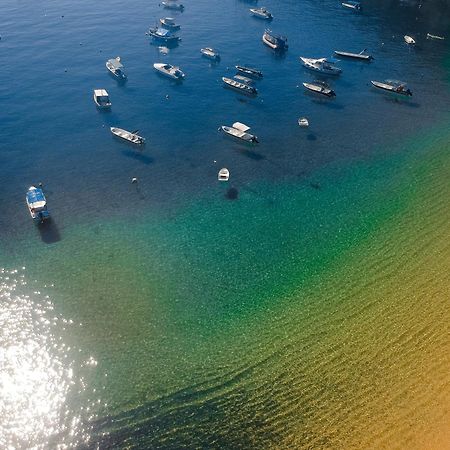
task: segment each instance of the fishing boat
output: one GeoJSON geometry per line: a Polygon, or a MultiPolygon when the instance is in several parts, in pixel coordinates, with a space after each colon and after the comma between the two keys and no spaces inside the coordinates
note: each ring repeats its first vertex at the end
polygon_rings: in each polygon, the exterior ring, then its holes
{"type": "Polygon", "coordinates": [[[344,57],[361,60],[366,61],[370,61],[374,59],[370,54],[365,53],[367,49],[365,49],[359,53],[355,53],[335,50],[334,53],[338,56],[344,57]]]}
{"type": "Polygon", "coordinates": [[[159,21],[162,27],[175,31],[180,29],[182,27],[178,24],[176,24],[174,19],[169,17],[165,17],[167,18],[160,18],[159,21]]]}
{"type": "Polygon", "coordinates": [[[427,39],[438,40],[445,40],[445,37],[431,34],[429,33],[427,33],[427,39]]]}
{"type": "Polygon", "coordinates": [[[247,76],[249,76],[255,78],[262,78],[263,76],[262,72],[260,70],[253,68],[237,65],[234,67],[238,70],[237,71],[247,76]]]}
{"type": "Polygon", "coordinates": [[[221,77],[226,86],[230,87],[239,91],[246,94],[253,95],[257,95],[257,89],[245,83],[240,82],[236,80],[225,77],[221,77]]]}
{"type": "Polygon", "coordinates": [[[170,43],[177,42],[181,40],[182,39],[171,32],[171,31],[165,28],[155,27],[157,28],[150,28],[146,34],[151,37],[157,40],[162,41],[166,43],[170,43]]]}
{"type": "Polygon", "coordinates": [[[311,58],[299,57],[302,62],[303,66],[307,68],[316,72],[319,72],[323,74],[332,75],[338,75],[343,71],[334,65],[334,63],[326,58],[313,59],[311,58]]]}
{"type": "Polygon", "coordinates": [[[154,64],[153,65],[154,69],[160,73],[170,78],[177,80],[182,80],[185,78],[185,74],[181,70],[179,67],[168,64],[160,63],[156,63],[154,64]]]}
{"type": "Polygon", "coordinates": [[[391,92],[402,95],[408,96],[412,96],[412,91],[407,87],[406,83],[396,80],[386,80],[383,82],[375,81],[371,81],[371,84],[376,88],[391,92]]]}
{"type": "Polygon", "coordinates": [[[273,15],[264,7],[259,7],[261,8],[250,8],[250,11],[253,16],[261,19],[268,20],[269,20],[273,19],[273,15]]]}
{"type": "Polygon", "coordinates": [[[104,109],[111,107],[111,104],[108,93],[106,90],[102,89],[95,89],[94,92],[93,98],[96,105],[100,108],[106,108],[104,109]]]}
{"type": "Polygon", "coordinates": [[[182,11],[184,10],[184,5],[179,3],[176,3],[176,1],[166,0],[168,1],[162,1],[161,4],[165,9],[175,10],[182,11]]]}
{"type": "Polygon", "coordinates": [[[272,31],[268,29],[266,29],[263,35],[262,39],[264,43],[272,49],[281,51],[286,49],[288,48],[287,39],[286,37],[272,33],[272,31]]]}
{"type": "Polygon", "coordinates": [[[224,125],[219,128],[223,131],[231,136],[244,141],[248,143],[258,143],[258,139],[255,135],[248,133],[250,127],[240,122],[236,122],[231,126],[226,126],[224,125]]]}
{"type": "Polygon", "coordinates": [[[138,130],[131,132],[128,131],[120,128],[115,127],[111,127],[110,129],[113,135],[130,142],[134,144],[141,145],[145,144],[145,139],[137,134],[138,130]]]}
{"type": "Polygon", "coordinates": [[[361,9],[361,3],[356,1],[345,1],[347,2],[342,2],[341,5],[346,8],[351,9],[355,11],[360,11],[361,9]]]}
{"type": "Polygon", "coordinates": [[[49,212],[47,208],[47,204],[45,196],[41,187],[30,186],[26,194],[26,201],[30,214],[32,218],[35,222],[41,222],[41,223],[50,218],[49,212]]]}
{"type": "Polygon", "coordinates": [[[121,57],[117,57],[113,59],[109,59],[106,63],[106,66],[110,73],[120,80],[126,80],[127,76],[126,75],[123,71],[123,67],[124,67],[121,62],[121,57]]]}
{"type": "Polygon", "coordinates": [[[218,173],[218,180],[221,181],[228,181],[230,176],[229,171],[227,168],[222,168],[218,173]]]}
{"type": "Polygon", "coordinates": [[[412,37],[408,35],[405,35],[404,38],[405,42],[409,45],[415,45],[416,43],[415,39],[412,37]]]}
{"type": "Polygon", "coordinates": [[[325,83],[320,81],[315,81],[312,83],[308,83],[304,82],[303,85],[307,90],[320,94],[324,95],[328,97],[332,97],[336,96],[335,92],[325,83]]]}
{"type": "Polygon", "coordinates": [[[204,47],[206,48],[201,48],[201,50],[200,51],[203,56],[214,61],[216,61],[220,60],[220,55],[218,51],[214,49],[209,47],[204,47]]]}
{"type": "Polygon", "coordinates": [[[298,119],[298,125],[301,127],[309,127],[309,122],[307,118],[305,117],[303,117],[298,119]]]}

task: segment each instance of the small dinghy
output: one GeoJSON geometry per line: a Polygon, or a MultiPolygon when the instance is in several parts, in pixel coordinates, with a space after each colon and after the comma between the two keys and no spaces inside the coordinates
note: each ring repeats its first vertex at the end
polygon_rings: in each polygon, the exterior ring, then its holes
{"type": "Polygon", "coordinates": [[[267,29],[266,29],[263,35],[262,40],[264,44],[265,44],[274,50],[281,51],[285,50],[288,48],[287,39],[286,37],[279,35],[274,34],[271,30],[267,29]]]}
{"type": "Polygon", "coordinates": [[[214,49],[209,47],[204,47],[206,48],[201,48],[201,50],[200,51],[203,56],[214,61],[216,61],[220,60],[220,55],[218,51],[214,49]]]}
{"type": "Polygon", "coordinates": [[[158,40],[167,43],[179,42],[182,39],[171,32],[171,31],[165,28],[159,27],[155,27],[157,28],[150,28],[146,34],[156,40],[158,40]]]}
{"type": "Polygon", "coordinates": [[[126,130],[119,128],[115,127],[111,127],[110,129],[113,135],[137,145],[141,145],[145,144],[145,139],[142,137],[136,134],[138,130],[134,132],[130,132],[126,130]]]}
{"type": "Polygon", "coordinates": [[[41,222],[41,223],[50,218],[50,215],[48,210],[45,196],[41,187],[30,186],[27,192],[26,197],[26,201],[30,214],[32,218],[35,222],[41,222]]]}
{"type": "Polygon", "coordinates": [[[305,117],[303,117],[298,119],[298,125],[301,127],[309,127],[309,122],[307,118],[305,117]]]}
{"type": "Polygon", "coordinates": [[[168,0],[166,1],[162,1],[161,4],[165,9],[175,10],[179,11],[183,11],[184,10],[184,6],[183,4],[175,3],[177,2],[172,0],[168,0]]]}
{"type": "Polygon", "coordinates": [[[179,67],[168,64],[160,63],[157,63],[153,64],[154,69],[160,73],[161,74],[173,79],[180,81],[184,79],[185,78],[185,74],[184,74],[179,67]]]}
{"type": "Polygon", "coordinates": [[[359,53],[355,53],[335,50],[334,53],[338,56],[343,57],[360,60],[366,61],[370,61],[374,59],[370,54],[365,53],[367,49],[365,49],[359,53]]]}
{"type": "Polygon", "coordinates": [[[427,39],[438,40],[445,40],[445,37],[431,34],[429,33],[427,33],[427,39]]]}
{"type": "Polygon", "coordinates": [[[218,180],[221,181],[228,181],[230,176],[229,171],[227,168],[222,168],[218,173],[218,180]]]}
{"type": "Polygon", "coordinates": [[[301,62],[305,68],[324,74],[333,75],[339,75],[342,71],[341,69],[335,66],[333,61],[331,61],[326,58],[322,58],[316,59],[310,58],[300,57],[301,62]]]}
{"type": "Polygon", "coordinates": [[[273,15],[264,7],[259,7],[261,8],[251,8],[250,11],[253,16],[258,18],[266,20],[270,20],[273,19],[273,15]]]}
{"type": "Polygon", "coordinates": [[[406,83],[401,81],[393,80],[386,80],[383,82],[375,81],[371,81],[371,84],[375,87],[379,89],[406,96],[412,96],[412,91],[408,88],[406,83]]]}
{"type": "Polygon", "coordinates": [[[219,128],[227,134],[231,136],[244,141],[248,143],[258,143],[258,140],[256,136],[249,133],[250,127],[240,122],[235,122],[231,127],[223,125],[219,128]]]}
{"type": "Polygon", "coordinates": [[[225,77],[221,77],[223,81],[226,86],[234,89],[246,94],[253,95],[257,95],[258,92],[257,89],[244,83],[240,82],[236,80],[225,77]]]}
{"type": "Polygon", "coordinates": [[[174,19],[169,17],[165,17],[167,18],[160,18],[159,21],[162,27],[175,31],[180,29],[182,27],[178,24],[176,24],[174,19]]]}
{"type": "Polygon", "coordinates": [[[341,5],[346,8],[351,9],[355,11],[360,11],[361,9],[361,5],[359,2],[355,1],[345,1],[347,2],[342,2],[341,5]]]}
{"type": "Polygon", "coordinates": [[[335,92],[331,89],[329,87],[326,83],[320,81],[316,81],[313,83],[308,83],[304,82],[303,85],[307,90],[329,97],[334,97],[336,96],[335,92]]]}
{"type": "Polygon", "coordinates": [[[262,78],[263,76],[262,72],[260,70],[253,68],[237,65],[234,67],[238,70],[237,71],[247,76],[249,76],[255,78],[262,78]]]}
{"type": "Polygon", "coordinates": [[[95,103],[99,108],[103,109],[110,108],[111,104],[108,93],[106,90],[102,89],[95,89],[94,92],[93,98],[95,103]]]}
{"type": "Polygon", "coordinates": [[[124,67],[121,62],[121,58],[119,57],[115,57],[117,58],[110,59],[106,62],[106,66],[110,73],[114,76],[120,80],[126,80],[127,76],[126,75],[123,71],[123,67],[124,67]]]}
{"type": "Polygon", "coordinates": [[[412,37],[408,35],[405,35],[404,38],[405,42],[409,45],[415,45],[416,43],[415,39],[412,37]]]}

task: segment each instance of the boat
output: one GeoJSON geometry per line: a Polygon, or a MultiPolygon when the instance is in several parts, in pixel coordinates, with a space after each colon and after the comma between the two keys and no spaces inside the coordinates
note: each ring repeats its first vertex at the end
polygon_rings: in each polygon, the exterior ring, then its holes
{"type": "Polygon", "coordinates": [[[179,67],[168,64],[160,63],[156,63],[152,65],[154,66],[155,70],[164,75],[170,78],[177,80],[183,80],[185,77],[185,75],[179,67]]]}
{"type": "Polygon", "coordinates": [[[416,42],[414,38],[408,35],[405,35],[404,38],[405,42],[410,45],[415,45],[416,43],[416,42]]]}
{"type": "Polygon", "coordinates": [[[229,170],[226,168],[222,168],[218,173],[218,180],[221,181],[228,181],[229,179],[229,170]]]}
{"type": "Polygon", "coordinates": [[[151,37],[158,40],[162,41],[166,43],[174,42],[178,42],[182,39],[171,32],[171,31],[165,28],[157,27],[155,28],[150,28],[146,34],[151,37]]]}
{"type": "Polygon", "coordinates": [[[126,80],[127,76],[126,75],[123,71],[123,66],[121,62],[121,57],[117,57],[113,59],[109,59],[106,63],[106,67],[110,72],[112,74],[117,78],[121,80],[126,80]]]}
{"type": "Polygon", "coordinates": [[[335,50],[334,53],[338,56],[356,59],[366,61],[370,61],[374,59],[370,54],[365,53],[367,49],[365,49],[359,53],[355,53],[335,50]]]}
{"type": "Polygon", "coordinates": [[[210,59],[216,61],[220,60],[220,55],[218,51],[214,49],[209,47],[204,47],[206,48],[201,48],[201,54],[205,57],[210,59]]]}
{"type": "Polygon", "coordinates": [[[145,139],[142,137],[136,134],[139,131],[130,132],[126,130],[119,128],[115,127],[111,127],[110,129],[113,135],[114,135],[125,140],[130,142],[134,144],[141,145],[145,144],[145,139]]]}
{"type": "Polygon", "coordinates": [[[167,18],[160,18],[159,21],[162,27],[175,31],[180,29],[182,27],[178,24],[176,24],[174,19],[169,17],[165,17],[167,18]]]}
{"type": "Polygon", "coordinates": [[[266,20],[270,20],[273,19],[273,15],[264,7],[259,7],[261,8],[250,8],[250,11],[253,16],[259,18],[266,20]]]}
{"type": "Polygon", "coordinates": [[[262,72],[260,70],[253,68],[237,65],[234,67],[238,70],[237,71],[247,76],[249,76],[255,78],[262,78],[263,76],[262,72]]]}
{"type": "Polygon", "coordinates": [[[356,11],[360,11],[361,9],[361,3],[356,1],[345,1],[347,2],[342,2],[341,4],[343,7],[351,9],[356,11]]]}
{"type": "Polygon", "coordinates": [[[224,125],[219,128],[223,131],[231,136],[244,141],[248,143],[258,143],[258,140],[256,136],[249,133],[250,127],[240,122],[236,122],[231,126],[226,126],[224,125]]]}
{"type": "Polygon", "coordinates": [[[284,50],[288,48],[287,39],[286,37],[272,33],[272,31],[268,29],[266,29],[263,35],[262,39],[265,44],[271,48],[275,50],[284,50]]]}
{"type": "Polygon", "coordinates": [[[257,95],[257,89],[245,83],[232,79],[226,77],[222,77],[222,79],[226,86],[228,86],[237,90],[244,93],[252,95],[257,95]]]}
{"type": "Polygon", "coordinates": [[[31,216],[34,221],[39,222],[43,222],[49,219],[50,215],[48,210],[45,196],[41,187],[30,186],[26,194],[26,202],[31,216]]]}
{"type": "Polygon", "coordinates": [[[394,80],[386,80],[383,82],[375,81],[371,81],[371,83],[374,87],[391,92],[402,95],[408,96],[412,96],[412,92],[407,86],[405,82],[394,80]]]}
{"type": "Polygon", "coordinates": [[[244,76],[238,74],[233,77],[233,78],[238,81],[246,84],[250,84],[254,81],[253,80],[244,76]]]}
{"type": "Polygon", "coordinates": [[[319,81],[315,81],[312,83],[308,83],[304,82],[303,85],[305,88],[313,92],[324,95],[328,97],[332,97],[336,96],[335,92],[331,89],[329,87],[326,83],[319,81]]]}
{"type": "Polygon", "coordinates": [[[313,59],[311,58],[299,57],[305,67],[311,70],[325,74],[332,75],[338,75],[343,71],[339,68],[334,66],[334,62],[331,61],[326,58],[313,59]]]}
{"type": "Polygon", "coordinates": [[[102,89],[96,89],[95,88],[93,97],[94,101],[99,108],[107,108],[111,107],[111,104],[108,93],[106,90],[102,89]]]}
{"type": "Polygon", "coordinates": [[[301,127],[309,127],[309,122],[307,118],[305,117],[303,117],[298,119],[298,125],[301,127]]]}
{"type": "Polygon", "coordinates": [[[184,10],[184,5],[182,4],[177,3],[174,1],[169,0],[167,1],[162,1],[161,4],[165,9],[168,9],[182,11],[184,10]]]}
{"type": "Polygon", "coordinates": [[[427,39],[438,40],[445,40],[445,37],[431,34],[429,33],[427,33],[427,39]]]}

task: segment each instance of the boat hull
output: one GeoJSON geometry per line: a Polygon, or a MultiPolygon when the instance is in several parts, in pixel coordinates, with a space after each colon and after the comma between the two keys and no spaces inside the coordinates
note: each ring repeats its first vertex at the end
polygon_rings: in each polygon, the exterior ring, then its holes
{"type": "Polygon", "coordinates": [[[335,97],[336,95],[334,91],[328,88],[325,88],[321,86],[309,83],[303,83],[303,85],[308,91],[316,93],[331,98],[331,97],[335,97]]]}
{"type": "Polygon", "coordinates": [[[244,83],[239,82],[235,80],[224,77],[223,76],[222,80],[224,83],[225,87],[228,87],[233,89],[241,93],[252,96],[256,96],[258,92],[257,89],[244,83]]]}
{"type": "Polygon", "coordinates": [[[398,87],[390,85],[389,84],[375,81],[371,81],[372,86],[378,89],[395,94],[404,96],[409,97],[407,96],[412,96],[412,93],[410,89],[403,89],[405,88],[399,89],[398,87]]]}
{"type": "Polygon", "coordinates": [[[371,55],[356,53],[347,52],[339,51],[334,51],[334,53],[338,56],[354,59],[365,61],[370,61],[374,59],[371,55]]]}
{"type": "Polygon", "coordinates": [[[144,145],[146,140],[142,137],[138,135],[116,127],[111,127],[110,129],[112,133],[114,136],[131,143],[137,145],[144,145]]]}

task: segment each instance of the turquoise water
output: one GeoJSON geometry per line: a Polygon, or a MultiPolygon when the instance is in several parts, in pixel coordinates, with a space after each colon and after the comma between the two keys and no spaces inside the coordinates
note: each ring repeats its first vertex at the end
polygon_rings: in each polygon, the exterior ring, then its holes
{"type": "MultiPolygon", "coordinates": [[[[9,349],[1,363],[10,385],[23,386],[31,376],[30,402],[18,405],[19,387],[1,403],[0,446],[26,447],[51,445],[165,447],[191,446],[261,448],[277,444],[299,429],[298,414],[306,424],[319,408],[331,407],[308,375],[318,364],[308,350],[332,364],[334,355],[316,347],[319,332],[324,333],[336,303],[313,302],[302,290],[334,268],[343,256],[351,260],[355,249],[408,204],[416,190],[413,166],[426,157],[429,144],[444,141],[449,98],[446,43],[425,40],[426,33],[443,34],[450,20],[445,13],[431,21],[431,6],[421,9],[367,4],[363,14],[354,15],[333,2],[265,2],[275,17],[270,28],[288,36],[290,48],[284,56],[276,56],[260,42],[265,23],[248,16],[249,2],[228,0],[213,6],[205,0],[186,5],[184,13],[164,12],[156,2],[114,2],[43,3],[24,6],[10,0],[2,3],[0,55],[6,80],[0,87],[1,116],[0,171],[3,178],[0,252],[2,273],[2,347],[9,349]],[[359,51],[366,47],[374,55],[373,64],[342,61],[343,75],[331,83],[338,96],[333,101],[318,99],[304,92],[300,83],[316,78],[301,67],[297,56],[329,57],[334,49],[359,51]],[[262,68],[258,97],[250,100],[223,88],[220,81],[238,62],[262,68]],[[163,56],[143,33],[160,17],[174,15],[181,26],[181,44],[163,56]],[[54,221],[41,229],[31,224],[23,195],[30,184],[43,182],[54,221]],[[218,126],[239,120],[250,124],[262,143],[245,148],[217,132],[218,126]],[[415,95],[409,100],[396,100],[367,86],[371,79],[398,78],[408,81],[415,95]],[[112,138],[108,126],[138,129],[148,142],[142,153],[112,138]],[[155,75],[151,64],[162,60],[178,65],[188,74],[181,86],[155,75]],[[105,60],[120,55],[129,79],[122,87],[106,72],[105,60]],[[114,104],[110,113],[95,110],[92,89],[107,88],[114,104]],[[218,47],[223,59],[213,66],[199,55],[201,46],[218,47]],[[217,170],[226,165],[232,175],[229,185],[217,184],[217,170]],[[420,43],[413,49],[402,42],[404,33],[414,34],[420,43]],[[298,116],[307,116],[312,124],[308,130],[297,127],[298,116]],[[303,392],[305,400],[295,406],[289,392],[303,392]],[[293,308],[293,318],[285,319],[292,302],[307,309],[293,308]],[[237,198],[231,201],[225,194],[234,187],[237,198]],[[305,379],[287,376],[295,368],[305,379]],[[26,354],[22,365],[16,363],[19,354],[26,354]],[[132,176],[140,178],[137,186],[129,183],[132,176]]],[[[304,432],[312,447],[323,448],[319,432],[304,432]]],[[[345,365],[345,358],[336,358],[338,365],[345,365]]]]}

